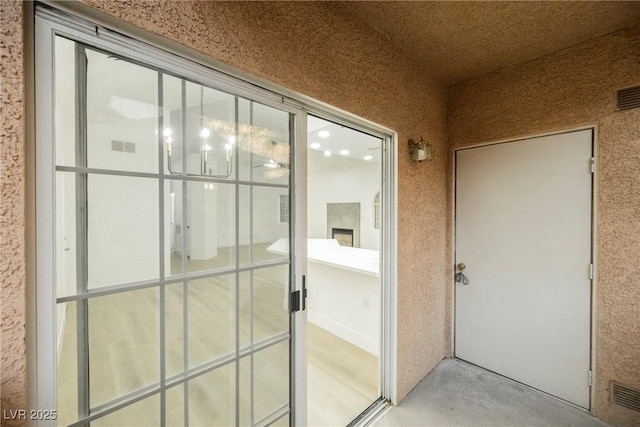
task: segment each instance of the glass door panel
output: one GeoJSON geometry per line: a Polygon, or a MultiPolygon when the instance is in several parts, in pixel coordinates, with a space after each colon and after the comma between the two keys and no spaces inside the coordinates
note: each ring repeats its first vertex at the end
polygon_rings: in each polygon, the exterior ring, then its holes
{"type": "Polygon", "coordinates": [[[381,207],[380,194],[382,187],[382,140],[347,127],[308,115],[307,210],[308,242],[307,251],[307,284],[309,291],[307,318],[308,425],[347,425],[381,397],[380,361],[382,312],[381,249],[381,207]],[[337,364],[335,354],[341,354],[337,364]]]}
{"type": "Polygon", "coordinates": [[[57,382],[59,425],[86,421],[94,425],[218,425],[282,423],[290,414],[290,324],[289,299],[291,278],[290,233],[290,174],[293,115],[139,61],[54,35],[55,163],[55,213],[57,320],[57,382]]]}

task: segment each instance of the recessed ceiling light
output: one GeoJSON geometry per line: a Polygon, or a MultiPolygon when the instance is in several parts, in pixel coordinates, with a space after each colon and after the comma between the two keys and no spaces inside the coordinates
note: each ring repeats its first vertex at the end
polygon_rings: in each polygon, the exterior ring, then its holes
{"type": "Polygon", "coordinates": [[[330,136],[330,132],[325,130],[318,132],[318,136],[322,138],[326,138],[330,136]]]}
{"type": "Polygon", "coordinates": [[[331,156],[332,153],[330,152],[332,151],[326,150],[324,151],[324,155],[328,157],[331,156]]]}
{"type": "Polygon", "coordinates": [[[310,148],[314,149],[318,149],[320,148],[320,144],[316,142],[310,144],[310,148]]]}
{"type": "Polygon", "coordinates": [[[372,156],[370,155],[366,155],[365,157],[364,155],[364,160],[372,160],[372,156]]]}
{"type": "Polygon", "coordinates": [[[349,154],[349,150],[341,150],[340,153],[341,155],[345,156],[349,154]]]}

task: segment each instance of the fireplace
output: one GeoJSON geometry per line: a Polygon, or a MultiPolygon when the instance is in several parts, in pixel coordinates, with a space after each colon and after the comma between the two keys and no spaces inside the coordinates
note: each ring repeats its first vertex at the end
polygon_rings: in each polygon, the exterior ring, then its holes
{"type": "Polygon", "coordinates": [[[332,238],[338,241],[341,246],[353,247],[353,229],[337,228],[332,228],[332,238]]]}

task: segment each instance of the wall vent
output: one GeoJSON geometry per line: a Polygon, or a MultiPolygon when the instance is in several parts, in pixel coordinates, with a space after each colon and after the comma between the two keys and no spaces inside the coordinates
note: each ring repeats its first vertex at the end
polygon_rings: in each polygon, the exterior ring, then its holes
{"type": "Polygon", "coordinates": [[[121,152],[134,153],[136,152],[136,147],[135,143],[123,141],[116,140],[112,140],[111,145],[112,152],[113,151],[117,151],[121,152]]]}
{"type": "Polygon", "coordinates": [[[611,401],[616,404],[635,411],[640,412],[640,391],[634,390],[630,388],[620,384],[612,380],[610,389],[611,391],[611,401]]]}
{"type": "Polygon", "coordinates": [[[616,92],[617,110],[626,110],[640,107],[640,86],[636,86],[628,88],[621,89],[616,92]]]}

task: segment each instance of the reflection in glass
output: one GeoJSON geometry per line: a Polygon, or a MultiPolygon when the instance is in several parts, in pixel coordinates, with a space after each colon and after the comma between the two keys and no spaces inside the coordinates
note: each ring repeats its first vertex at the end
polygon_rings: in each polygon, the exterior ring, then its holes
{"type": "Polygon", "coordinates": [[[288,113],[254,102],[239,99],[239,139],[238,144],[240,160],[240,179],[244,181],[284,184],[289,184],[290,170],[290,133],[289,128],[290,118],[288,113]]]}

